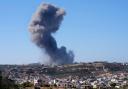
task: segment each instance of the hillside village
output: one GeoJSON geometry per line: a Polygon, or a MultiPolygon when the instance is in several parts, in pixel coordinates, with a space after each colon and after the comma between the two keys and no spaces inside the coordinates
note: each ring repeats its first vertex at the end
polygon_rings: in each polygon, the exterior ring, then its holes
{"type": "Polygon", "coordinates": [[[76,63],[68,65],[50,66],[46,66],[42,64],[37,63],[33,64],[23,65],[0,65],[0,70],[2,71],[2,75],[7,77],[7,78],[12,80],[15,81],[16,84],[20,84],[21,85],[28,82],[29,84],[30,82],[31,86],[40,87],[51,87],[51,86],[63,88],[68,88],[87,89],[98,89],[96,88],[104,89],[108,89],[112,87],[115,87],[119,89],[128,85],[128,64],[126,63],[119,63],[113,62],[115,63],[101,62],[95,62],[91,63],[76,63]]]}

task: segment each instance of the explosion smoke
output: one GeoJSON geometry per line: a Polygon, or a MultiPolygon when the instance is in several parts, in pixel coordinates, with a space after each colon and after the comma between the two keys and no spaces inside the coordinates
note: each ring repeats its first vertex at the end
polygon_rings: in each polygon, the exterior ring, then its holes
{"type": "Polygon", "coordinates": [[[73,63],[74,59],[74,55],[72,51],[67,52],[66,47],[63,46],[60,48],[57,47],[57,43],[53,36],[52,37],[52,33],[54,33],[58,30],[62,20],[63,20],[63,16],[65,15],[65,11],[62,9],[57,7],[50,4],[41,4],[40,6],[34,15],[30,23],[29,28],[29,29],[31,33],[32,39],[35,44],[42,49],[45,49],[46,53],[49,55],[50,59],[49,64],[58,64],[56,65],[65,64],[69,64],[73,63]]]}

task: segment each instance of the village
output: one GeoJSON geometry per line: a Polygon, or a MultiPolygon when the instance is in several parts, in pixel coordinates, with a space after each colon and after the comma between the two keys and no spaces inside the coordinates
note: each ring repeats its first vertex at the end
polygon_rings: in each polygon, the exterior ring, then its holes
{"type": "Polygon", "coordinates": [[[23,85],[25,86],[23,87],[34,87],[38,89],[42,88],[46,88],[65,89],[114,89],[112,88],[121,89],[126,89],[124,88],[128,86],[128,76],[127,67],[128,67],[127,63],[116,63],[98,62],[95,62],[91,63],[79,63],[68,65],[55,66],[53,67],[47,66],[40,64],[19,65],[2,65],[0,68],[2,69],[3,67],[3,75],[9,76],[8,77],[8,79],[14,80],[16,84],[23,85]]]}

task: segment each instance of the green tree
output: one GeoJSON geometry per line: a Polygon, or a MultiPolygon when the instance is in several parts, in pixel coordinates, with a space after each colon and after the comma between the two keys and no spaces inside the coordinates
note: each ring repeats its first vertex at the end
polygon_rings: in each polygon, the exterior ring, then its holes
{"type": "Polygon", "coordinates": [[[2,89],[2,72],[0,70],[0,89],[2,89]]]}
{"type": "Polygon", "coordinates": [[[109,85],[113,88],[115,88],[116,84],[117,83],[112,83],[109,85]]]}
{"type": "Polygon", "coordinates": [[[26,82],[22,84],[22,86],[23,88],[28,87],[33,87],[35,85],[30,82],[26,82]]]}
{"type": "Polygon", "coordinates": [[[20,89],[18,87],[13,80],[6,78],[8,77],[3,77],[2,74],[1,70],[0,72],[0,89],[20,89]]]}

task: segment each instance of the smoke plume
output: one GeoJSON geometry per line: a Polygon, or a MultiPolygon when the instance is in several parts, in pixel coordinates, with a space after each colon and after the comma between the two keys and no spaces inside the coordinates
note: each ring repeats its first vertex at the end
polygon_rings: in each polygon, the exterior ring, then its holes
{"type": "Polygon", "coordinates": [[[56,65],[65,64],[69,64],[73,63],[74,59],[74,55],[72,51],[67,52],[67,51],[66,47],[62,46],[61,48],[58,48],[57,43],[53,36],[52,37],[52,33],[54,33],[58,30],[62,20],[63,20],[63,16],[65,15],[65,11],[62,9],[50,4],[41,4],[39,8],[38,8],[31,21],[29,27],[29,31],[31,32],[32,40],[35,44],[46,52],[50,58],[49,64],[58,64],[56,65]]]}

